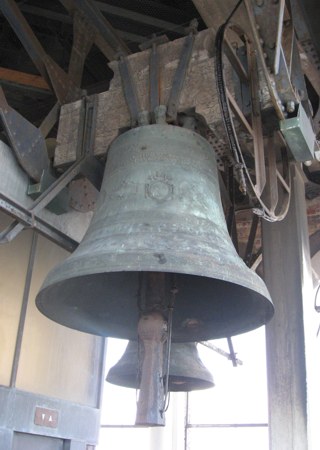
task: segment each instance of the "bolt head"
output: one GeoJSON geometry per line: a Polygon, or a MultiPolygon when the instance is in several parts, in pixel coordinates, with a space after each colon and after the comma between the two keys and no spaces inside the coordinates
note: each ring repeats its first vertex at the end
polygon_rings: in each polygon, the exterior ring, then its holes
{"type": "Polygon", "coordinates": [[[289,113],[293,113],[295,110],[295,103],[292,99],[291,101],[288,101],[286,105],[286,111],[289,113]]]}

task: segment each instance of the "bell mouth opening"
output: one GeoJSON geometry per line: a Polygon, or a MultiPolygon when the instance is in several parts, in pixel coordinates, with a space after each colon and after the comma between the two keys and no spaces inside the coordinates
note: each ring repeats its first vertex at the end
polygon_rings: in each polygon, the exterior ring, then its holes
{"type": "MultiPolygon", "coordinates": [[[[169,379],[168,390],[171,392],[190,392],[196,390],[203,390],[208,389],[214,387],[214,382],[212,381],[199,379],[190,377],[186,377],[174,376],[169,375],[169,379]]],[[[137,377],[133,375],[130,377],[129,375],[125,376],[120,376],[107,375],[106,381],[110,383],[118,386],[127,388],[138,389],[140,383],[137,377]]]]}
{"type": "Polygon", "coordinates": [[[179,377],[172,376],[171,378],[170,376],[169,386],[170,386],[169,390],[172,392],[188,392],[196,390],[203,390],[214,387],[214,382],[212,381],[200,380],[196,378],[188,377],[181,378],[179,377]]]}
{"type": "MultiPolygon", "coordinates": [[[[137,326],[141,311],[141,272],[117,272],[99,273],[71,278],[55,283],[43,288],[37,296],[36,303],[39,310],[46,316],[63,325],[88,333],[131,340],[137,340],[137,326]]],[[[235,335],[250,331],[267,323],[272,317],[274,309],[266,290],[259,289],[255,290],[227,281],[195,275],[174,274],[177,291],[173,307],[172,342],[191,342],[202,341],[235,335]]],[[[171,294],[173,273],[164,273],[164,285],[162,294],[168,299],[171,294]]],[[[165,318],[167,313],[165,306],[162,312],[165,318]]]]}

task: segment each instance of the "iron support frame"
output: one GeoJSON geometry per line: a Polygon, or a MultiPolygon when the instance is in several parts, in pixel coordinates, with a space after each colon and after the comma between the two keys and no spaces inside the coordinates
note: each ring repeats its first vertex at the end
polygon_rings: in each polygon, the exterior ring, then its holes
{"type": "Polygon", "coordinates": [[[96,97],[92,99],[83,101],[83,120],[81,130],[81,138],[79,146],[78,157],[77,161],[71,166],[40,195],[32,204],[29,208],[17,202],[4,192],[0,192],[0,209],[15,218],[8,228],[0,233],[0,243],[10,242],[26,227],[33,228],[51,240],[70,252],[74,251],[78,244],[78,242],[68,236],[38,215],[78,174],[82,173],[92,182],[97,189],[100,189],[103,173],[103,166],[93,155],[93,143],[94,137],[97,106],[96,97]]]}
{"type": "Polygon", "coordinates": [[[13,200],[1,193],[0,196],[0,209],[9,215],[16,219],[10,227],[0,233],[0,244],[3,243],[9,242],[15,238],[24,228],[32,228],[69,252],[73,252],[79,243],[59,230],[42,218],[36,215],[34,215],[26,208],[13,201],[13,200]]]}

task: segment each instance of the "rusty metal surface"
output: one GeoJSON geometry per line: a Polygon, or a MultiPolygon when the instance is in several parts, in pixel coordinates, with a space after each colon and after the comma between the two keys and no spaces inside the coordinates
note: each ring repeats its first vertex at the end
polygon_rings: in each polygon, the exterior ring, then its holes
{"type": "Polygon", "coordinates": [[[172,287],[171,274],[176,274],[177,295],[174,307],[172,337],[174,342],[206,340],[241,333],[260,326],[271,318],[273,310],[268,293],[261,279],[246,267],[235,251],[228,234],[220,201],[219,186],[214,152],[208,142],[192,131],[169,125],[151,125],[134,129],[120,136],[110,148],[104,179],[95,214],[86,236],[74,254],[49,274],[37,297],[37,305],[41,312],[57,322],[86,332],[135,340],[138,320],[137,296],[141,288],[141,272],[155,272],[164,273],[164,290],[168,299],[172,287]]]}

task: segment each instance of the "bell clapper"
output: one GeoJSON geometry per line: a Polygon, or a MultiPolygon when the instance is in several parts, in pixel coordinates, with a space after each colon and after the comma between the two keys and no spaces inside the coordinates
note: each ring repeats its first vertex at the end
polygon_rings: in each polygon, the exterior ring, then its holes
{"type": "Polygon", "coordinates": [[[162,314],[155,311],[147,314],[143,314],[140,318],[138,324],[138,335],[142,342],[144,347],[144,357],[142,365],[140,388],[139,398],[137,404],[136,425],[155,426],[165,426],[164,414],[162,414],[164,393],[163,384],[163,347],[167,337],[167,324],[162,314]]]}
{"type": "Polygon", "coordinates": [[[169,406],[169,398],[170,394],[169,389],[169,382],[170,368],[171,354],[172,332],[173,312],[176,294],[179,292],[176,286],[176,278],[177,277],[173,276],[173,285],[171,289],[171,293],[168,308],[168,332],[166,354],[165,361],[164,368],[165,366],[164,389],[164,397],[162,413],[166,412],[169,406]]]}
{"type": "Polygon", "coordinates": [[[164,414],[168,407],[169,389],[169,374],[172,330],[173,308],[176,293],[178,292],[175,284],[175,276],[170,292],[166,291],[166,282],[168,278],[168,274],[164,273],[150,272],[144,272],[141,277],[139,301],[140,317],[138,324],[138,335],[144,347],[144,355],[142,365],[139,399],[137,403],[137,413],[136,424],[145,425],[164,425],[165,420],[164,414]],[[167,342],[165,352],[164,345],[167,342]],[[168,296],[170,298],[166,305],[168,296]]]}

